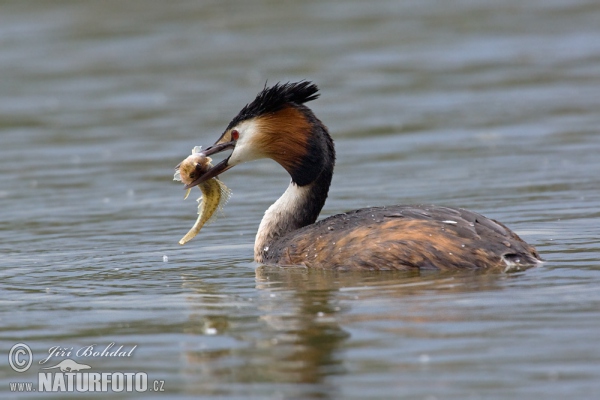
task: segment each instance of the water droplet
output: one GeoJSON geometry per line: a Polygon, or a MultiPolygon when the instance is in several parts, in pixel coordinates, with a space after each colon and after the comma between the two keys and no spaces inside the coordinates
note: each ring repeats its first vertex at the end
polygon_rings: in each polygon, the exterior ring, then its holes
{"type": "Polygon", "coordinates": [[[168,262],[168,256],[167,255],[163,255],[163,262],[166,262],[164,263],[168,262]]]}
{"type": "Polygon", "coordinates": [[[265,246],[263,249],[263,251],[267,252],[269,250],[269,246],[265,246]]]}
{"type": "Polygon", "coordinates": [[[207,335],[213,335],[217,334],[217,329],[213,327],[207,327],[206,329],[205,327],[205,332],[203,332],[207,335]]]}

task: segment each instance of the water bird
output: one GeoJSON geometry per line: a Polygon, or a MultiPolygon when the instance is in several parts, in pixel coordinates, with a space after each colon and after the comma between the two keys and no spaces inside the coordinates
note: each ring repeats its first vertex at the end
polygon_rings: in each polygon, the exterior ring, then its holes
{"type": "Polygon", "coordinates": [[[286,191],[264,214],[255,239],[254,258],[257,263],[285,266],[302,266],[313,268],[349,270],[434,270],[496,269],[505,270],[522,269],[537,265],[542,261],[536,250],[503,224],[479,214],[464,209],[431,205],[397,205],[365,208],[331,216],[316,222],[326,200],[331,182],[336,158],[333,141],[327,128],[305,104],[319,97],[318,87],[309,80],[292,83],[279,83],[265,88],[233,118],[217,141],[201,153],[205,156],[231,150],[230,155],[185,186],[190,188],[215,177],[239,164],[263,158],[270,158],[282,166],[291,176],[291,181],[286,191]]]}

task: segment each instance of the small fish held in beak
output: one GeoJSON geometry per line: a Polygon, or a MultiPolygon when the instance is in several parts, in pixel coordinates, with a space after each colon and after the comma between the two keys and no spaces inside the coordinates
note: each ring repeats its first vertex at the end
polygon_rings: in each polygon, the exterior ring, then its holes
{"type": "MultiPolygon", "coordinates": [[[[204,225],[212,221],[217,211],[221,210],[231,196],[231,192],[219,179],[215,177],[197,185],[203,195],[198,200],[198,217],[192,228],[189,231],[178,243],[182,245],[188,242],[196,236],[204,225]]],[[[176,171],[174,175],[174,180],[183,182],[187,186],[212,167],[211,158],[201,154],[201,146],[197,146],[192,149],[192,154],[185,159],[176,167],[176,171]]],[[[188,188],[184,200],[189,194],[192,188],[188,188]]]]}

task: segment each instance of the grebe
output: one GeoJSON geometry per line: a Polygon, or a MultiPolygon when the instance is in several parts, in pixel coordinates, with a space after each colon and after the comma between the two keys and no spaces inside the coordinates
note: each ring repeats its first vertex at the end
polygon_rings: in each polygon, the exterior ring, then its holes
{"type": "Polygon", "coordinates": [[[500,269],[504,270],[525,268],[539,264],[541,259],[537,251],[502,224],[476,213],[462,209],[427,205],[402,205],[366,208],[332,216],[315,223],[328,195],[335,162],[334,145],[326,127],[305,104],[319,97],[317,86],[309,81],[279,84],[263,89],[251,103],[247,104],[229,124],[217,142],[201,153],[206,156],[232,149],[231,155],[185,186],[190,188],[217,176],[238,164],[262,158],[271,158],[282,166],[291,176],[291,183],[282,196],[265,212],[255,239],[254,258],[257,263],[329,269],[398,270],[500,269]]]}

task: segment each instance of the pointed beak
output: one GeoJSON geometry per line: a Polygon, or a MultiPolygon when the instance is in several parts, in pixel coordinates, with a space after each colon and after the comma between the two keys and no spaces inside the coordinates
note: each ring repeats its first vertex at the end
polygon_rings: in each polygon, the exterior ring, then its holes
{"type": "MultiPolygon", "coordinates": [[[[185,186],[185,190],[191,188],[209,180],[217,176],[234,166],[228,164],[230,156],[225,159],[212,167],[202,175],[193,181],[189,184],[185,186]]],[[[236,141],[229,141],[229,142],[214,144],[216,145],[211,146],[200,152],[204,156],[208,156],[222,152],[231,149],[235,148],[236,141]]]]}

